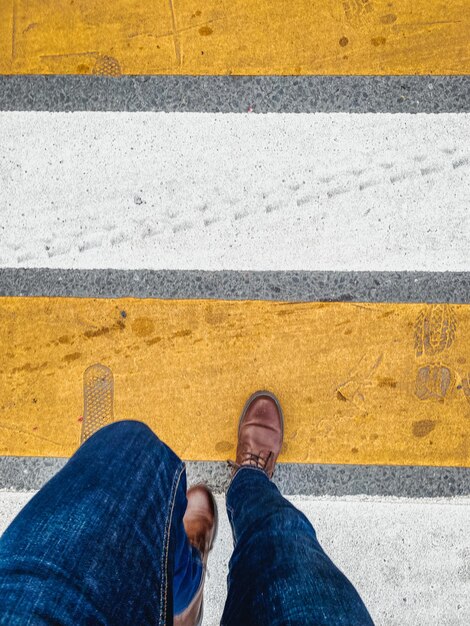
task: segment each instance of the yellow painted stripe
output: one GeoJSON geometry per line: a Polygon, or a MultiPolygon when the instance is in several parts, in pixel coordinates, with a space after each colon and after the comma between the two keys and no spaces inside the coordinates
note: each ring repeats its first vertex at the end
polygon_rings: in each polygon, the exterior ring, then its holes
{"type": "Polygon", "coordinates": [[[78,446],[81,426],[83,371],[97,361],[112,367],[116,380],[116,419],[132,418],[144,421],[185,459],[221,460],[234,455],[238,417],[247,396],[257,388],[268,388],[277,393],[285,410],[286,426],[284,461],[301,462],[470,466],[470,305],[442,306],[399,304],[297,303],[180,300],[4,298],[0,299],[0,344],[2,359],[0,378],[0,455],[71,455],[78,446]]]}
{"type": "Polygon", "coordinates": [[[293,1],[265,0],[207,0],[198,3],[193,0],[157,0],[151,3],[132,0],[115,0],[105,3],[94,0],[3,0],[0,4],[0,73],[12,74],[191,74],[198,75],[255,74],[468,74],[470,70],[470,2],[463,0],[298,0],[293,1]]]}

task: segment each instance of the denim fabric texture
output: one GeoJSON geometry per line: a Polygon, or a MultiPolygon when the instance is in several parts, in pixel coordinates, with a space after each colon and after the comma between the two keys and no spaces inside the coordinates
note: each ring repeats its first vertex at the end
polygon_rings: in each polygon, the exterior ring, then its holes
{"type": "MultiPolygon", "coordinates": [[[[184,463],[142,423],[125,420],[103,428],[83,444],[61,471],[38,492],[13,521],[0,540],[0,624],[10,626],[52,624],[59,626],[94,625],[173,625],[173,616],[188,606],[200,583],[202,572],[201,555],[188,543],[182,520],[187,506],[184,463]]],[[[372,621],[357,592],[320,547],[314,530],[307,518],[290,504],[261,470],[242,466],[235,475],[227,495],[227,510],[234,537],[234,550],[229,567],[227,600],[222,621],[223,626],[370,626],[372,621]]]]}
{"type": "Polygon", "coordinates": [[[228,596],[222,620],[222,626],[374,626],[370,616],[356,590],[345,576],[333,563],[318,543],[314,529],[306,517],[282,496],[277,488],[260,469],[245,466],[239,469],[234,477],[227,494],[227,510],[234,538],[234,551],[229,564],[228,585],[228,596]]]}
{"type": "Polygon", "coordinates": [[[0,540],[0,624],[15,626],[50,624],[76,626],[80,624],[133,625],[148,624],[161,626],[173,623],[173,614],[187,607],[200,583],[202,572],[201,556],[189,545],[182,522],[186,506],[186,480],[183,462],[141,422],[121,421],[101,429],[81,446],[65,467],[38,492],[13,521],[0,540]],[[175,554],[178,561],[175,569],[175,554]]]}

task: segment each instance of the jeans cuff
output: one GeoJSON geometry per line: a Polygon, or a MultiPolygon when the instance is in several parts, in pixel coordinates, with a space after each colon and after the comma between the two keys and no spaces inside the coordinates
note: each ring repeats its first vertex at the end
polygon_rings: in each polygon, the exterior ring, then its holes
{"type": "Polygon", "coordinates": [[[264,477],[265,476],[268,481],[270,481],[270,480],[266,473],[260,468],[254,466],[246,465],[241,465],[237,470],[233,476],[227,489],[226,495],[226,499],[237,476],[244,470],[249,470],[261,473],[264,477]]]}

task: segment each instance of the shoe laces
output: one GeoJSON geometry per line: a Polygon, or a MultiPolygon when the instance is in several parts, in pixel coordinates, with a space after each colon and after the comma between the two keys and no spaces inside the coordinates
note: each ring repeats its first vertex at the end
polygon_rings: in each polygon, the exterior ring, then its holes
{"type": "Polygon", "coordinates": [[[269,462],[273,455],[272,451],[269,452],[267,456],[265,456],[248,451],[242,455],[242,460],[239,464],[233,461],[229,460],[227,462],[234,472],[243,466],[249,466],[256,467],[262,470],[267,473],[266,468],[269,462]]]}

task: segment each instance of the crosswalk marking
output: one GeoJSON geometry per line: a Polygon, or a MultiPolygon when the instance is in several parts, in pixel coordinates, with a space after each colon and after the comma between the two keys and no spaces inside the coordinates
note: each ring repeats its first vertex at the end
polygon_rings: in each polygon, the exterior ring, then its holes
{"type": "Polygon", "coordinates": [[[286,414],[286,437],[282,460],[294,462],[469,466],[470,354],[467,338],[470,331],[470,309],[468,305],[245,302],[187,300],[35,298],[3,298],[0,303],[0,345],[4,357],[0,381],[0,428],[2,432],[0,455],[69,456],[79,444],[82,412],[82,374],[86,367],[98,361],[110,367],[115,377],[115,419],[133,418],[145,421],[185,459],[221,460],[233,456],[238,415],[248,390],[266,387],[278,393],[286,414]]]}
{"type": "Polygon", "coordinates": [[[278,2],[242,0],[207,0],[203,3],[162,0],[141,4],[131,0],[117,0],[104,6],[92,0],[63,3],[58,11],[54,0],[8,0],[0,5],[0,72],[10,74],[91,74],[118,77],[122,74],[239,74],[248,75],[279,74],[381,74],[469,74],[469,42],[470,12],[467,0],[454,0],[444,3],[439,0],[396,0],[392,3],[382,0],[297,0],[293,2],[278,2]]]}
{"type": "Polygon", "coordinates": [[[468,114],[411,115],[407,114],[282,114],[254,115],[186,113],[11,113],[0,114],[3,130],[0,158],[3,195],[0,265],[6,267],[239,270],[468,271],[467,245],[470,232],[468,201],[470,189],[470,118],[468,114]]]}

